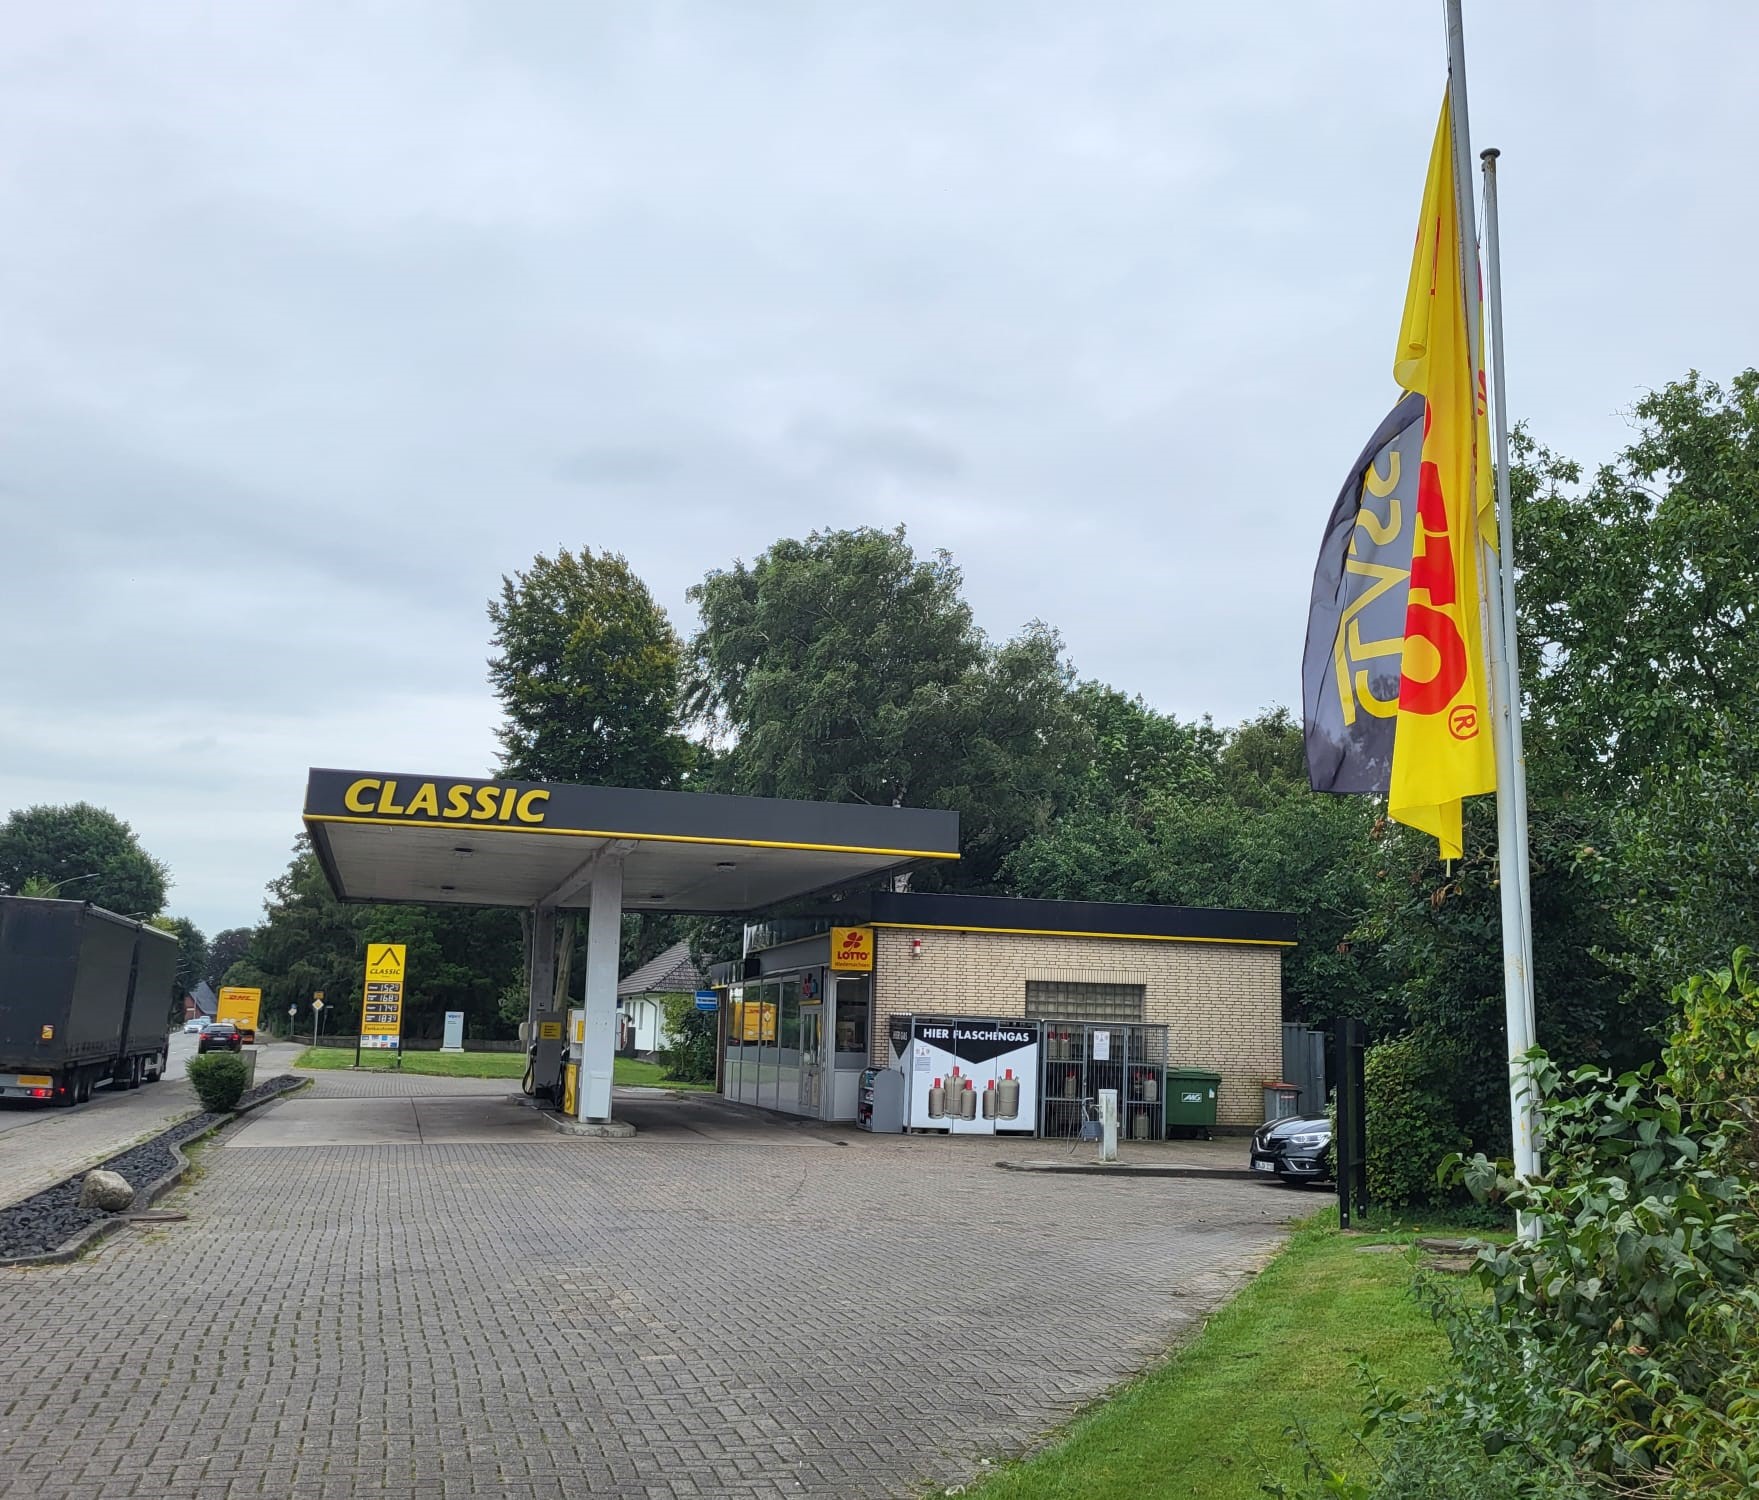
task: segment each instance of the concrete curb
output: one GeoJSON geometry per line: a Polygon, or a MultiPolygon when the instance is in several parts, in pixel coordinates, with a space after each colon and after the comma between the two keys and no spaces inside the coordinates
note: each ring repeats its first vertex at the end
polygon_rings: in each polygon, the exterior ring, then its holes
{"type": "MultiPolygon", "coordinates": [[[[137,1192],[131,1210],[94,1221],[52,1251],[30,1256],[0,1257],[0,1269],[69,1263],[79,1258],[93,1244],[114,1231],[135,1222],[137,1213],[147,1210],[181,1181],[191,1166],[183,1148],[213,1135],[246,1114],[310,1085],[311,1079],[298,1079],[294,1084],[228,1114],[200,1132],[169,1147],[175,1163],[171,1170],[137,1192]]],[[[88,1166],[70,1174],[51,1187],[66,1183],[97,1168],[88,1166]]],[[[165,1131],[176,1129],[181,1122],[173,1122],[165,1131]]]]}
{"type": "Polygon", "coordinates": [[[1117,1178],[1164,1178],[1236,1181],[1264,1181],[1267,1174],[1255,1173],[1248,1169],[1166,1165],[1140,1165],[1121,1162],[1106,1164],[1096,1162],[1004,1161],[994,1164],[1003,1170],[1052,1174],[1095,1176],[1117,1178]]]}
{"type": "Polygon", "coordinates": [[[549,1111],[544,1111],[557,1133],[582,1138],[618,1139],[632,1139],[638,1132],[632,1123],[623,1120],[593,1121],[580,1121],[549,1111]]]}

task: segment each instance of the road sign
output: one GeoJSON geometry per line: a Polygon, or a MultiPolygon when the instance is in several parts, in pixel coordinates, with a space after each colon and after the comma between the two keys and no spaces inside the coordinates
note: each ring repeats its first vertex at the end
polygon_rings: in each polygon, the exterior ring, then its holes
{"type": "Polygon", "coordinates": [[[396,1050],[400,1048],[401,1018],[406,945],[372,942],[367,945],[366,970],[359,1044],[362,1049],[396,1050]]]}
{"type": "Polygon", "coordinates": [[[701,1012],[710,1013],[718,1011],[719,1003],[717,994],[713,989],[695,991],[695,1008],[701,1012]]]}

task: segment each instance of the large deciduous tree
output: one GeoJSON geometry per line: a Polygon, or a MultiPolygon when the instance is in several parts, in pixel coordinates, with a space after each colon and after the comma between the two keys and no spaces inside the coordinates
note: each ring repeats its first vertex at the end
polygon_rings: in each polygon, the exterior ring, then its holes
{"type": "Polygon", "coordinates": [[[1724,964],[1736,944],[1759,942],[1759,874],[1752,820],[1759,811],[1759,720],[1753,693],[1759,678],[1759,371],[1748,369],[1725,388],[1694,373],[1645,397],[1634,408],[1638,439],[1583,483],[1580,466],[1523,440],[1514,471],[1522,633],[1535,798],[1574,808],[1606,825],[1586,858],[1603,883],[1617,878],[1626,894],[1617,911],[1627,947],[1618,960],[1643,989],[1662,995],[1691,973],[1724,964]]]}
{"type": "Polygon", "coordinates": [[[657,788],[676,787],[691,767],[692,747],[680,731],[681,645],[665,614],[622,556],[583,549],[536,557],[528,569],[503,578],[501,594],[487,605],[493,629],[489,676],[507,717],[499,732],[505,774],[524,779],[657,788]]]}
{"type": "Polygon", "coordinates": [[[689,704],[700,721],[735,742],[718,772],[719,785],[750,794],[956,809],[961,813],[962,866],[918,877],[924,886],[942,879],[965,889],[992,889],[1002,860],[1020,839],[1045,827],[1067,799],[1070,773],[1087,760],[1089,735],[1068,701],[1072,680],[1056,633],[1036,623],[1002,646],[985,640],[960,592],[960,572],[945,552],[919,559],[901,528],[819,532],[776,542],[753,562],[714,572],[690,591],[703,623],[690,645],[689,704]]]}
{"type": "Polygon", "coordinates": [[[255,929],[240,927],[219,931],[211,941],[205,975],[206,981],[217,990],[224,983],[227,972],[248,954],[255,929]]]}
{"type": "Polygon", "coordinates": [[[31,880],[34,889],[68,899],[86,901],[125,915],[153,916],[163,909],[170,877],[165,866],[147,854],[126,822],[104,809],[83,802],[61,806],[39,805],[13,812],[0,829],[0,886],[17,893],[31,880]]]}

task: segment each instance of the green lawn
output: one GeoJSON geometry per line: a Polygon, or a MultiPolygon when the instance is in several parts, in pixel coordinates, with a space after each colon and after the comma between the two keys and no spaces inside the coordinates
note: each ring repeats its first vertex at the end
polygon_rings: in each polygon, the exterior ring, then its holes
{"type": "Polygon", "coordinates": [[[1446,1339],[1410,1294],[1412,1268],[1408,1253],[1362,1253],[1364,1244],[1408,1239],[1408,1232],[1343,1236],[1335,1229],[1335,1210],[1304,1222],[1278,1257],[1168,1362],[1077,1420],[1050,1449],[1029,1461],[1007,1465],[965,1493],[981,1500],[1189,1500],[1256,1500],[1260,1495],[1261,1464],[1286,1481],[1299,1480],[1303,1461],[1284,1433],[1298,1419],[1327,1455],[1349,1462],[1346,1430],[1358,1419],[1366,1393],[1353,1368],[1360,1358],[1398,1389],[1415,1390],[1441,1375],[1446,1339]]]}
{"type": "MultiPolygon", "coordinates": [[[[410,1051],[403,1056],[402,1070],[407,1073],[459,1077],[520,1079],[527,1062],[524,1053],[410,1051]]],[[[613,1083],[624,1086],[646,1086],[685,1089],[706,1089],[713,1086],[662,1082],[663,1068],[660,1064],[618,1057],[614,1062],[613,1083]]],[[[353,1047],[331,1047],[305,1048],[293,1066],[300,1069],[348,1069],[354,1067],[355,1055],[353,1047]]],[[[362,1051],[360,1067],[389,1071],[396,1069],[395,1055],[379,1051],[362,1051]]]]}

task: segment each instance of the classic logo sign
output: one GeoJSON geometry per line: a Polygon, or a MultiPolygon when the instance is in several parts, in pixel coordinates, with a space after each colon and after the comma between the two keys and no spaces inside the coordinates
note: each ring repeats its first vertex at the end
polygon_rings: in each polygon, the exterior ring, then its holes
{"type": "Polygon", "coordinates": [[[361,777],[349,784],[342,797],[347,813],[367,817],[480,824],[543,825],[549,790],[465,782],[437,782],[401,783],[395,778],[361,777]]]}
{"type": "Polygon", "coordinates": [[[831,970],[845,972],[868,972],[872,970],[874,959],[874,939],[872,929],[863,927],[833,927],[831,934],[831,970]]]}

